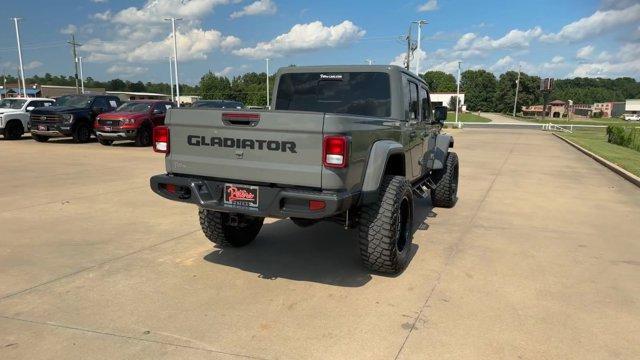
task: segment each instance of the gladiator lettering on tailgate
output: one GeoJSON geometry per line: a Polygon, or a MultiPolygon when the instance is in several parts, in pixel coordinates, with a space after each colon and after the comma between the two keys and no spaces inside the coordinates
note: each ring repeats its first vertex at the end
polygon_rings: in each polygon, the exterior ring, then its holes
{"type": "Polygon", "coordinates": [[[297,154],[296,143],[292,141],[285,141],[253,139],[246,139],[222,137],[208,137],[196,135],[187,135],[187,141],[188,145],[198,147],[203,146],[229,148],[239,149],[264,150],[279,152],[289,152],[293,154],[297,154]]]}

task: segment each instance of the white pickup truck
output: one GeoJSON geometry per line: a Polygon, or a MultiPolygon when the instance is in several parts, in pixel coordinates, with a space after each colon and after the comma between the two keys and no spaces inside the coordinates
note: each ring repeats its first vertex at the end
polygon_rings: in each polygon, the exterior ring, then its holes
{"type": "Polygon", "coordinates": [[[5,139],[12,140],[19,139],[24,133],[29,131],[30,127],[30,113],[34,108],[52,106],[56,101],[48,98],[6,98],[0,101],[0,133],[5,139]]]}

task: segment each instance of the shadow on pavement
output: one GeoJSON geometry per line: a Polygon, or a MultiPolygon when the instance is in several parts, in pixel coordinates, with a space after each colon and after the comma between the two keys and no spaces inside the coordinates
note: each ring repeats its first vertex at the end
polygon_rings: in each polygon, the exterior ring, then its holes
{"type": "MultiPolygon", "coordinates": [[[[344,287],[360,287],[369,282],[372,277],[370,272],[361,264],[356,230],[345,231],[339,224],[322,222],[307,228],[300,228],[288,220],[280,220],[270,224],[265,224],[256,240],[245,248],[233,248],[217,249],[205,256],[204,260],[213,263],[236,268],[256,274],[261,278],[271,280],[282,278],[299,281],[306,281],[344,287]]],[[[417,200],[415,205],[414,224],[414,233],[418,230],[427,230],[426,218],[436,216],[428,200],[417,200]]],[[[419,245],[414,242],[410,250],[410,260],[416,255],[419,245]]]]}

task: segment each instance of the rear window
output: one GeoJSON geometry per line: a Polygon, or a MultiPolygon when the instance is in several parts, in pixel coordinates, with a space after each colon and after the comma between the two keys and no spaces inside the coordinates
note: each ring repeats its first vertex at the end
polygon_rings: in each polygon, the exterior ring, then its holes
{"type": "Polygon", "coordinates": [[[377,72],[350,72],[346,73],[295,73],[283,74],[280,78],[276,102],[276,110],[308,111],[379,117],[389,117],[391,113],[390,88],[390,81],[387,73],[377,72]]]}

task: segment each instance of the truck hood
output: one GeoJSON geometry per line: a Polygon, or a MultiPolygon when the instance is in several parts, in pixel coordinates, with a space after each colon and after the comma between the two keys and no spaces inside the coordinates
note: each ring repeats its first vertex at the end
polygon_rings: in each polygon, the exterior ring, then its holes
{"type": "Polygon", "coordinates": [[[16,109],[0,108],[0,114],[11,113],[21,112],[21,110],[20,109],[16,109]]]}
{"type": "Polygon", "coordinates": [[[80,108],[65,106],[51,106],[47,107],[43,107],[34,109],[31,113],[34,114],[73,114],[82,113],[90,110],[86,108],[80,108]]]}
{"type": "Polygon", "coordinates": [[[100,120],[101,119],[107,120],[130,119],[139,119],[144,118],[148,115],[146,112],[110,112],[108,113],[104,113],[99,115],[100,120]]]}

